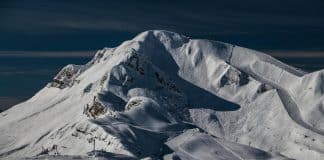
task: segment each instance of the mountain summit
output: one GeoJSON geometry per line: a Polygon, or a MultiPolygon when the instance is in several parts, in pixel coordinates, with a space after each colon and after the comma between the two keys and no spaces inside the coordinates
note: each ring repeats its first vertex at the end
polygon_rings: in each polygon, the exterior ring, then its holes
{"type": "Polygon", "coordinates": [[[312,73],[308,73],[287,65],[265,54],[252,50],[221,42],[189,38],[173,32],[155,30],[144,32],[115,48],[106,48],[99,50],[91,61],[84,65],[69,65],[63,68],[47,86],[30,99],[1,113],[0,118],[0,159],[36,158],[63,159],[75,158],[88,159],[93,155],[103,159],[138,159],[142,158],[161,159],[232,159],[308,159],[319,160],[324,158],[324,70],[312,73]]]}

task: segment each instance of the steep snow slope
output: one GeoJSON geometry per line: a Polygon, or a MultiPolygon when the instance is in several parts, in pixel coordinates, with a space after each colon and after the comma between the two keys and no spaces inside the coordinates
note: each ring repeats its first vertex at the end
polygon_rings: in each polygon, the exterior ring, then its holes
{"type": "Polygon", "coordinates": [[[70,65],[63,68],[46,87],[29,100],[1,113],[0,120],[0,159],[31,157],[55,158],[54,154],[61,154],[60,158],[70,158],[77,157],[87,159],[95,148],[98,156],[104,158],[146,158],[144,157],[171,159],[177,157],[183,159],[318,159],[324,159],[324,87],[324,70],[308,74],[280,62],[273,58],[262,53],[221,42],[193,39],[167,31],[146,31],[115,48],[105,48],[97,52],[96,56],[88,63],[82,66],[70,65]]]}

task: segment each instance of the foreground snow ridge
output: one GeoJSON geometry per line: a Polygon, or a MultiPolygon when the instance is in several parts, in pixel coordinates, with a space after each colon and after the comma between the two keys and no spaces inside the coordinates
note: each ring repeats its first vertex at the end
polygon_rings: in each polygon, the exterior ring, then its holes
{"type": "Polygon", "coordinates": [[[84,65],[69,65],[63,68],[53,80],[32,98],[1,113],[0,118],[0,159],[78,159],[90,159],[94,156],[104,159],[139,159],[143,158],[160,159],[202,159],[206,160],[223,159],[306,159],[319,160],[324,158],[324,70],[311,73],[307,73],[287,65],[263,53],[233,45],[215,41],[192,39],[172,32],[155,30],[144,32],[115,48],[105,48],[99,51],[91,61],[84,65]]]}

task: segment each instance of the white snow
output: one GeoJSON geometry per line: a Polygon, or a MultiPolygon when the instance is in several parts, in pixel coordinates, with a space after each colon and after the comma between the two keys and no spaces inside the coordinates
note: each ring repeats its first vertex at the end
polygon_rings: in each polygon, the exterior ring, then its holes
{"type": "Polygon", "coordinates": [[[324,70],[308,73],[287,65],[263,53],[221,42],[189,38],[172,32],[156,30],[144,32],[115,48],[105,48],[99,51],[90,62],[82,66],[68,65],[61,70],[51,83],[41,90],[32,98],[1,113],[0,118],[0,159],[35,158],[46,159],[71,159],[75,158],[90,159],[94,147],[98,157],[111,159],[126,158],[150,158],[171,159],[177,157],[183,159],[310,159],[319,160],[324,158],[324,70]]]}

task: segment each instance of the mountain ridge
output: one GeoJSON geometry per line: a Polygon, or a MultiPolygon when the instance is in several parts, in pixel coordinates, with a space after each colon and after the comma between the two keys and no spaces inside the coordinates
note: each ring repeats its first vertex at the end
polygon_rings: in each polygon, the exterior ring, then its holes
{"type": "Polygon", "coordinates": [[[84,65],[68,65],[61,70],[47,86],[30,99],[2,113],[0,124],[0,157],[4,159],[54,155],[57,150],[63,156],[82,155],[85,159],[93,147],[90,139],[96,139],[96,149],[109,153],[123,155],[135,158],[163,158],[168,159],[178,157],[184,159],[207,158],[232,159],[283,159],[287,158],[302,159],[308,158],[323,159],[324,134],[323,111],[324,105],[323,88],[324,70],[312,73],[308,73],[287,65],[263,53],[222,42],[194,39],[172,32],[159,30],[152,30],[141,33],[132,40],[126,41],[116,48],[106,48],[99,50],[91,61],[84,65]],[[191,140],[184,143],[183,137],[191,140]]]}

